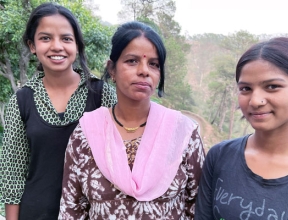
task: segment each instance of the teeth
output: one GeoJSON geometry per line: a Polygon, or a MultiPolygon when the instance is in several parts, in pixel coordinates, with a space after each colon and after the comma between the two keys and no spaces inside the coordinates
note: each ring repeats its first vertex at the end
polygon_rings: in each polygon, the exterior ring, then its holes
{"type": "Polygon", "coordinates": [[[63,56],[50,56],[51,59],[56,60],[60,60],[64,58],[63,56]]]}

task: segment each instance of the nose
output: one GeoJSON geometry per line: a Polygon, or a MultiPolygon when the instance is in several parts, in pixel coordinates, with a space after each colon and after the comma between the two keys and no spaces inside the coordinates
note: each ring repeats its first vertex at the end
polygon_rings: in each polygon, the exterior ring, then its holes
{"type": "Polygon", "coordinates": [[[59,39],[53,39],[51,42],[51,50],[58,51],[59,51],[63,50],[63,46],[61,40],[59,39]]]}
{"type": "Polygon", "coordinates": [[[260,93],[262,92],[258,92],[254,91],[251,96],[249,103],[249,105],[255,108],[259,108],[259,107],[264,105],[266,104],[266,100],[263,94],[260,93]]]}
{"type": "Polygon", "coordinates": [[[138,67],[138,75],[141,75],[145,77],[149,76],[149,67],[147,62],[142,62],[144,61],[140,62],[139,66],[138,67]]]}

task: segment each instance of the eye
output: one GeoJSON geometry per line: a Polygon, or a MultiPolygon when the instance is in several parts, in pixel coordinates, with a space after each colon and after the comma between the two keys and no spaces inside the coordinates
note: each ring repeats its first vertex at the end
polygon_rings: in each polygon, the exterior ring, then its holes
{"type": "Polygon", "coordinates": [[[39,39],[45,41],[49,41],[50,39],[51,38],[47,36],[43,36],[39,39]]]}
{"type": "Polygon", "coordinates": [[[74,41],[73,40],[73,39],[69,37],[65,37],[64,36],[63,41],[70,42],[74,41]]]}
{"type": "Polygon", "coordinates": [[[281,87],[278,85],[269,85],[268,84],[267,89],[272,90],[274,90],[281,87]]]}
{"type": "Polygon", "coordinates": [[[129,59],[125,61],[127,63],[133,65],[137,63],[137,60],[135,59],[129,59]]]}
{"type": "Polygon", "coordinates": [[[240,87],[238,88],[240,92],[246,92],[251,90],[252,89],[246,86],[242,86],[244,87],[240,87]]]}
{"type": "Polygon", "coordinates": [[[154,62],[151,62],[148,64],[154,68],[160,69],[160,65],[158,63],[154,62]]]}

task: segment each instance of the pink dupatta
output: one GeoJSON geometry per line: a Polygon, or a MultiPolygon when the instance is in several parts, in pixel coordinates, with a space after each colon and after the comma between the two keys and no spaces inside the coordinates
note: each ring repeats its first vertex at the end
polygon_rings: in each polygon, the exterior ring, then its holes
{"type": "Polygon", "coordinates": [[[140,201],[150,201],[164,194],[171,184],[177,172],[182,159],[182,155],[185,148],[187,148],[189,140],[196,125],[189,119],[177,111],[166,108],[151,101],[151,105],[147,122],[141,141],[137,151],[132,171],[129,166],[125,147],[122,139],[107,108],[102,107],[92,112],[84,113],[84,115],[80,120],[80,124],[89,144],[96,163],[103,175],[120,190],[126,194],[131,196],[140,201]]]}

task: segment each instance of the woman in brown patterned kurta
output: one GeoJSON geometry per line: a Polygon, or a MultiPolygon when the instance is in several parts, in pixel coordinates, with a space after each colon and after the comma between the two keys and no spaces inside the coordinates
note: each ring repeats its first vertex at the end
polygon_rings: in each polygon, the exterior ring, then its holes
{"type": "Polygon", "coordinates": [[[150,27],[138,22],[131,22],[122,25],[117,30],[112,40],[112,49],[105,76],[110,76],[116,85],[118,102],[112,109],[102,108],[89,114],[85,114],[71,136],[67,147],[64,171],[63,187],[59,219],[190,219],[194,219],[194,206],[198,188],[198,184],[204,159],[204,153],[201,139],[198,132],[198,125],[178,112],[149,101],[158,84],[158,95],[162,96],[164,84],[164,67],[166,52],[160,37],[150,27]]]}

